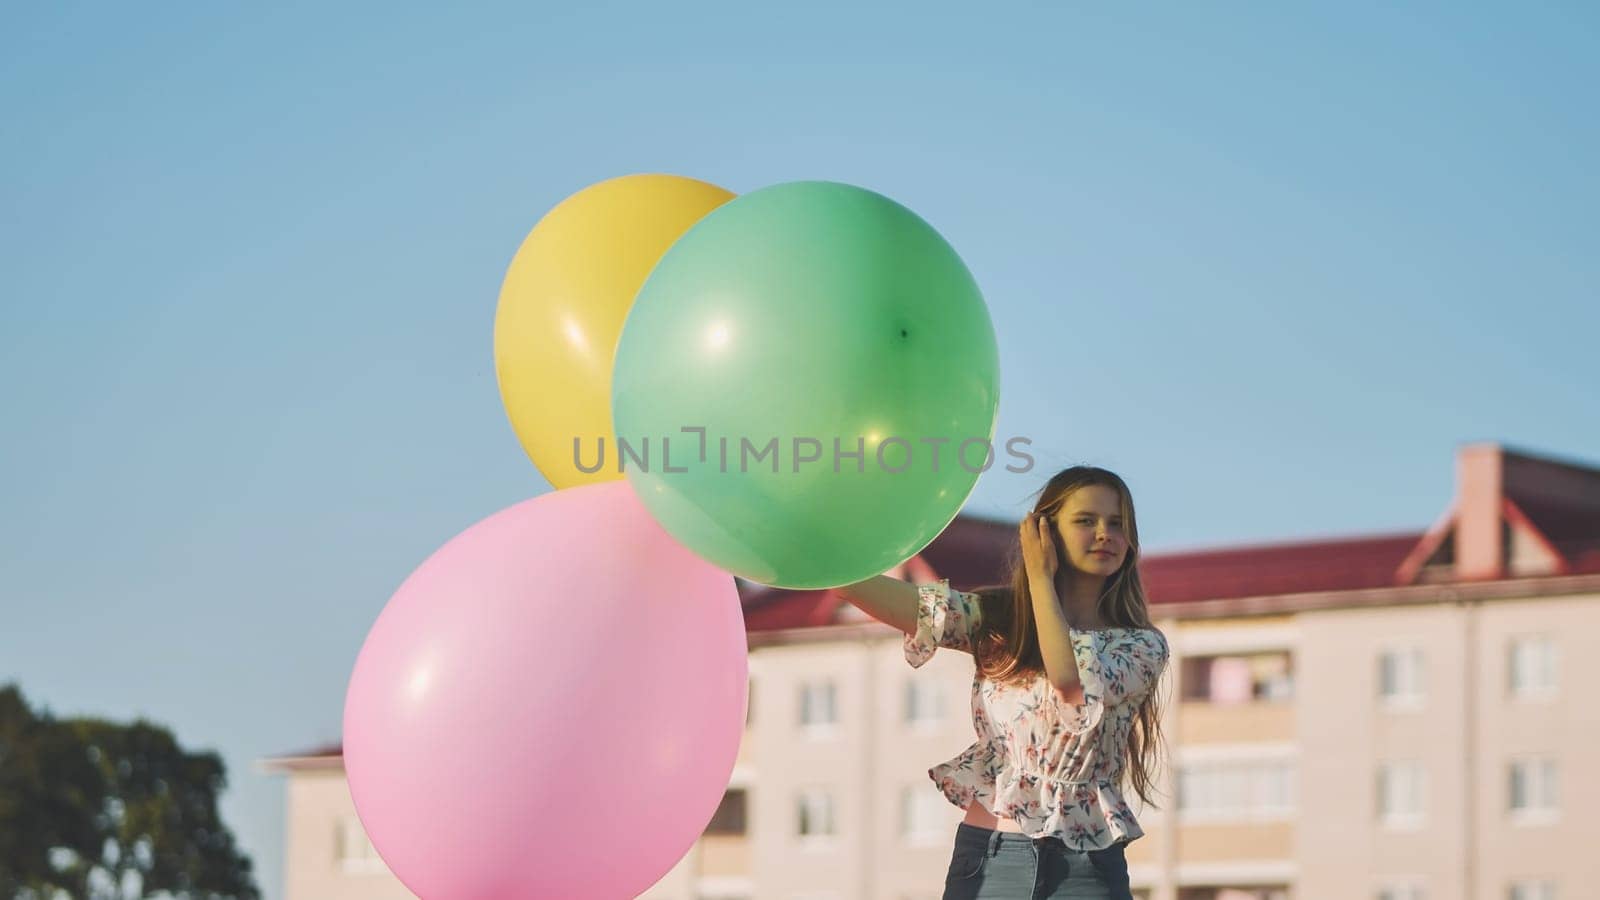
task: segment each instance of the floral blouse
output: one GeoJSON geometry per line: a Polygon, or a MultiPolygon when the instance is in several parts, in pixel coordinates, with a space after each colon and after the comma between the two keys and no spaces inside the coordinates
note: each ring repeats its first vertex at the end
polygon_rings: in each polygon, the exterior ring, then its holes
{"type": "MultiPolygon", "coordinates": [[[[1144,834],[1120,791],[1125,748],[1139,703],[1158,681],[1170,654],[1164,636],[1153,628],[1120,627],[1069,631],[1082,684],[1084,704],[1066,702],[1042,673],[1027,685],[1006,685],[975,675],[972,692],[972,712],[977,741],[956,757],[929,770],[930,777],[952,803],[964,809],[976,800],[995,815],[1011,818],[1031,837],[1059,837],[1070,850],[1088,851],[1131,841],[1144,834]]],[[[919,586],[917,632],[904,638],[905,657],[912,667],[920,667],[941,647],[972,652],[981,612],[978,595],[951,590],[947,581],[919,586]]]]}

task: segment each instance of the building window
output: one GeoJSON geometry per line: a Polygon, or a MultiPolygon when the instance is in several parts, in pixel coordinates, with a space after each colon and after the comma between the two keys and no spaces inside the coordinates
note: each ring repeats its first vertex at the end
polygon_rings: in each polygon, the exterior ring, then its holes
{"type": "Polygon", "coordinates": [[[1555,886],[1553,882],[1545,880],[1520,880],[1510,884],[1507,896],[1509,900],[1556,900],[1555,886]]]}
{"type": "Polygon", "coordinates": [[[925,677],[907,679],[905,719],[908,724],[915,726],[935,726],[943,721],[946,695],[943,683],[925,677]]]}
{"type": "Polygon", "coordinates": [[[1420,705],[1424,695],[1423,672],[1423,656],[1420,648],[1388,649],[1381,653],[1379,659],[1379,697],[1386,707],[1408,707],[1420,705]]]}
{"type": "Polygon", "coordinates": [[[1256,702],[1287,702],[1293,699],[1292,657],[1286,651],[1243,655],[1189,657],[1184,659],[1181,675],[1183,700],[1223,705],[1256,702]]]}
{"type": "Polygon", "coordinates": [[[1414,761],[1392,761],[1380,764],[1377,779],[1377,813],[1381,823],[1390,828],[1413,828],[1421,826],[1424,816],[1424,774],[1420,764],[1414,761]]]}
{"type": "Polygon", "coordinates": [[[1178,809],[1186,821],[1208,820],[1213,821],[1270,820],[1292,816],[1295,804],[1292,764],[1287,761],[1224,761],[1183,764],[1178,770],[1178,809]]]}
{"type": "Polygon", "coordinates": [[[902,809],[901,834],[906,843],[919,846],[942,844],[948,837],[950,827],[947,823],[952,807],[940,791],[930,784],[921,783],[902,788],[902,809]]]}
{"type": "Polygon", "coordinates": [[[1548,758],[1526,758],[1511,761],[1509,776],[1509,808],[1514,820],[1526,823],[1541,824],[1552,820],[1559,811],[1559,777],[1556,761],[1548,758]]]}
{"type": "Polygon", "coordinates": [[[704,833],[710,835],[743,835],[747,833],[747,790],[740,788],[732,788],[727,790],[704,833]]]}
{"type": "Polygon", "coordinates": [[[1557,684],[1557,653],[1553,640],[1546,636],[1525,636],[1513,640],[1510,648],[1509,659],[1509,689],[1512,696],[1523,699],[1549,697],[1555,693],[1557,684]]]}
{"type": "Polygon", "coordinates": [[[798,834],[804,838],[828,837],[836,834],[833,799],[831,793],[823,789],[812,788],[801,792],[798,801],[798,834]]]}
{"type": "Polygon", "coordinates": [[[829,729],[837,723],[836,696],[835,684],[830,681],[805,683],[801,689],[800,717],[801,725],[807,729],[822,730],[829,729]]]}
{"type": "Polygon", "coordinates": [[[387,866],[377,852],[358,817],[348,815],[340,820],[337,836],[338,857],[341,869],[348,874],[380,874],[388,872],[387,866]]]}
{"type": "Polygon", "coordinates": [[[1376,900],[1426,900],[1426,895],[1421,885],[1415,882],[1394,882],[1380,886],[1375,895],[1376,900]]]}

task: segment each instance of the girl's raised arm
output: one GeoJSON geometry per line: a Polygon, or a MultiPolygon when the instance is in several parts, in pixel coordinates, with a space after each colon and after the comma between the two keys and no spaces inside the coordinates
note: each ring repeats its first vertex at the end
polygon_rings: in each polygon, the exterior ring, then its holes
{"type": "Polygon", "coordinates": [[[917,630],[918,608],[918,588],[914,585],[882,574],[860,582],[834,589],[850,602],[873,618],[891,626],[909,635],[914,635],[917,630]]]}

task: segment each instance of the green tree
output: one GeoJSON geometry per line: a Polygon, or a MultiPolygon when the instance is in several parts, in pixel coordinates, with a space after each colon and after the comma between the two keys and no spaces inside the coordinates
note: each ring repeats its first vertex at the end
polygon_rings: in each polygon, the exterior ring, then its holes
{"type": "Polygon", "coordinates": [[[153,896],[197,900],[260,900],[249,858],[241,852],[217,811],[217,797],[226,785],[225,768],[218,754],[184,752],[168,729],[140,720],[128,725],[88,718],[56,719],[47,712],[34,713],[15,685],[0,686],[0,900],[57,900],[63,896],[85,900],[120,900],[153,896]]]}

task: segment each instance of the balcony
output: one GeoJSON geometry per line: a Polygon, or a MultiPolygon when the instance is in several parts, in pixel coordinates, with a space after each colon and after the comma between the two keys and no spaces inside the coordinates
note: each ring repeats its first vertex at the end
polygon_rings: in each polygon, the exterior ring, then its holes
{"type": "Polygon", "coordinates": [[[1292,705],[1274,702],[1255,702],[1221,705],[1200,701],[1183,701],[1179,707],[1179,735],[1183,745],[1286,742],[1295,740],[1295,711],[1292,705]]]}
{"type": "Polygon", "coordinates": [[[699,842],[699,877],[704,878],[725,878],[750,876],[751,871],[750,841],[746,835],[718,834],[706,834],[699,842]]]}
{"type": "Polygon", "coordinates": [[[1186,657],[1182,664],[1178,730],[1183,745],[1210,744],[1272,743],[1292,741],[1295,737],[1294,687],[1291,655],[1286,651],[1186,657]]]}
{"type": "Polygon", "coordinates": [[[1219,823],[1179,825],[1177,839],[1181,858],[1186,863],[1204,863],[1250,861],[1289,861],[1295,858],[1295,837],[1293,825],[1287,822],[1227,823],[1219,823]]]}
{"type": "Polygon", "coordinates": [[[725,879],[747,877],[751,872],[750,843],[748,829],[748,791],[743,787],[730,787],[725,793],[723,799],[699,841],[699,878],[725,879]]]}

